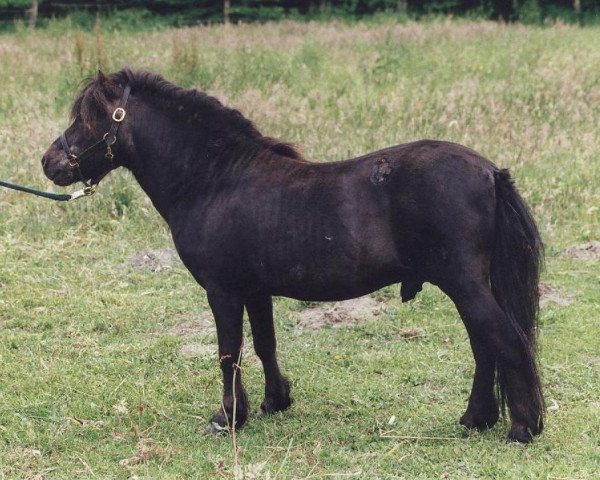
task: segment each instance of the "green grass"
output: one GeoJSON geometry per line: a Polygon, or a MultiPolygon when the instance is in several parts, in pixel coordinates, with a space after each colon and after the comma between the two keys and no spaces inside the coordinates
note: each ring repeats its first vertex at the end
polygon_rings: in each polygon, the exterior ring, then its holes
{"type": "MultiPolygon", "coordinates": [[[[277,299],[275,306],[281,364],[291,380],[295,404],[283,415],[251,420],[238,436],[240,461],[248,478],[514,478],[593,479],[600,470],[600,337],[598,333],[600,277],[598,261],[575,261],[561,254],[568,245],[600,239],[600,29],[559,26],[544,29],[487,23],[449,22],[366,25],[291,23],[133,32],[74,31],[63,21],[41,31],[0,34],[0,179],[48,187],[39,163],[42,153],[67,123],[67,111],[81,80],[99,65],[110,71],[125,65],[158,71],[177,83],[207,90],[253,119],[262,132],[296,143],[307,158],[324,161],[346,158],[389,145],[426,137],[452,140],[470,146],[511,171],[537,218],[549,252],[544,281],[575,296],[572,306],[546,305],[541,312],[541,365],[550,411],[545,433],[528,447],[505,443],[506,422],[485,433],[465,435],[457,425],[470,391],[473,363],[465,331],[453,306],[437,289],[428,286],[412,303],[401,305],[397,285],[378,294],[386,300],[382,314],[349,329],[298,330],[295,315],[307,305],[287,299],[277,299]],[[407,341],[398,333],[405,327],[419,327],[424,335],[407,341]]],[[[234,475],[231,442],[202,435],[205,421],[219,404],[221,386],[213,330],[184,337],[175,327],[210,315],[204,293],[184,269],[177,267],[154,274],[128,268],[127,257],[142,249],[170,247],[169,231],[129,174],[119,170],[106,179],[96,197],[65,205],[0,190],[0,478],[228,478],[234,475]],[[193,343],[201,345],[196,356],[181,355],[181,346],[193,343]]],[[[263,390],[261,369],[248,340],[243,373],[253,412],[259,407],[263,390]]]]}

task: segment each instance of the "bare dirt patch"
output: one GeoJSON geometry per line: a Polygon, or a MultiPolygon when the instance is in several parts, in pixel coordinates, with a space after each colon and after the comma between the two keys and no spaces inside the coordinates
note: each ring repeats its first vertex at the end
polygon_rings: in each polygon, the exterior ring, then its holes
{"type": "Polygon", "coordinates": [[[126,260],[126,266],[135,270],[142,271],[148,271],[155,273],[165,270],[169,270],[182,265],[177,253],[174,249],[166,248],[168,249],[149,249],[143,250],[132,255],[126,260]]]}
{"type": "Polygon", "coordinates": [[[174,336],[182,338],[189,338],[193,336],[207,336],[215,332],[216,328],[212,316],[206,315],[193,320],[186,321],[175,325],[168,330],[168,334],[174,336]]]}
{"type": "Polygon", "coordinates": [[[413,340],[418,339],[424,336],[424,332],[422,329],[414,327],[404,327],[398,332],[398,336],[403,339],[408,340],[413,340]]]}
{"type": "Polygon", "coordinates": [[[168,330],[167,334],[175,336],[183,339],[187,341],[179,346],[179,355],[186,358],[196,358],[215,357],[217,353],[217,342],[212,340],[208,342],[206,337],[212,336],[216,330],[212,316],[203,316],[197,319],[176,324],[168,330]]]}
{"type": "Polygon", "coordinates": [[[120,466],[128,469],[140,464],[146,463],[152,460],[157,460],[166,461],[171,458],[173,451],[169,448],[164,448],[160,446],[151,438],[139,438],[137,442],[135,454],[131,457],[123,459],[119,462],[120,466]]]}
{"type": "Polygon", "coordinates": [[[567,257],[579,260],[595,260],[600,258],[600,241],[594,241],[586,243],[571,246],[566,249],[564,253],[567,257]]]}
{"type": "Polygon", "coordinates": [[[567,292],[563,292],[551,285],[547,283],[542,282],[539,284],[540,302],[543,306],[549,303],[554,303],[560,306],[567,306],[573,304],[575,300],[575,295],[571,293],[567,292]]]}
{"type": "Polygon", "coordinates": [[[600,370],[600,356],[590,356],[588,357],[584,357],[585,359],[585,363],[598,370],[600,370]]]}
{"type": "Polygon", "coordinates": [[[296,313],[296,327],[301,330],[308,329],[318,329],[326,326],[330,326],[336,328],[351,326],[374,317],[380,314],[383,304],[368,296],[365,296],[354,299],[331,303],[323,303],[296,313]]]}

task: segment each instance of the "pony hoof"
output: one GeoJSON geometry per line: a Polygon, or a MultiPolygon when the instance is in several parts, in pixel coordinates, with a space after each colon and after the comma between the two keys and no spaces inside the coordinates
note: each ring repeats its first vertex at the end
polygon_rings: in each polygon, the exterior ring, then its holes
{"type": "Polygon", "coordinates": [[[508,435],[507,442],[517,442],[523,444],[528,444],[532,442],[533,438],[531,434],[526,427],[512,427],[508,435]]]}
{"type": "Polygon", "coordinates": [[[267,411],[262,408],[262,404],[261,407],[256,413],[254,418],[261,419],[271,416],[276,412],[271,411],[267,411]]]}
{"type": "Polygon", "coordinates": [[[279,389],[271,392],[265,397],[260,407],[263,416],[286,410],[292,403],[292,400],[290,396],[290,389],[289,382],[286,378],[282,378],[281,384],[279,389]]]}
{"type": "MultiPolygon", "coordinates": [[[[211,419],[206,427],[204,431],[206,434],[211,435],[217,437],[228,435],[230,432],[230,423],[225,416],[223,412],[217,412],[211,419]]],[[[236,430],[238,430],[242,427],[246,419],[245,415],[240,418],[236,420],[236,430]]]]}
{"type": "Polygon", "coordinates": [[[229,432],[229,425],[226,417],[222,410],[213,415],[206,427],[204,431],[205,434],[214,436],[215,437],[219,437],[227,435],[229,432]]]}
{"type": "Polygon", "coordinates": [[[216,437],[221,437],[227,435],[229,432],[229,426],[222,427],[218,422],[210,421],[204,430],[204,434],[216,437]]]}
{"type": "Polygon", "coordinates": [[[468,429],[475,429],[481,431],[491,428],[496,424],[499,418],[498,412],[493,412],[489,414],[481,414],[477,415],[470,412],[466,412],[459,420],[460,425],[468,429]]]}
{"type": "Polygon", "coordinates": [[[282,411],[286,410],[292,403],[292,399],[288,397],[283,399],[277,400],[270,398],[265,398],[260,407],[260,415],[263,416],[273,414],[282,411]]]}

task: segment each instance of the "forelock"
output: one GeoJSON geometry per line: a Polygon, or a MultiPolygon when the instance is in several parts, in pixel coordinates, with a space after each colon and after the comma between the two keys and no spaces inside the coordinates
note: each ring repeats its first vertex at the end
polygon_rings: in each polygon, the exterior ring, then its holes
{"type": "Polygon", "coordinates": [[[94,130],[99,119],[105,118],[109,113],[111,102],[118,94],[118,85],[114,84],[110,79],[100,73],[94,78],[88,80],[81,90],[71,109],[71,120],[80,119],[88,130],[94,130]]]}

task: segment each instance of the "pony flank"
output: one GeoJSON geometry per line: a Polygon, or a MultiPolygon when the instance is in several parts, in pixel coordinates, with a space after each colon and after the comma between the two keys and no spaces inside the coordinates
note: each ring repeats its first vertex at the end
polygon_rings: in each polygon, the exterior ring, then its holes
{"type": "Polygon", "coordinates": [[[475,374],[467,408],[459,422],[467,428],[484,429],[492,427],[507,404],[511,419],[509,439],[527,443],[543,429],[544,402],[536,365],[535,328],[539,299],[537,289],[543,249],[534,220],[507,173],[468,148],[448,142],[425,140],[390,147],[351,160],[315,164],[304,159],[292,146],[262,135],[247,118],[202,92],[179,88],[156,74],[125,69],[107,76],[100,74],[85,87],[72,107],[72,124],[64,135],[75,155],[98,140],[111,124],[110,117],[128,84],[131,88],[126,117],[122,122],[110,165],[101,154],[80,165],[79,175],[69,164],[59,141],[52,143],[42,160],[46,175],[59,185],[68,185],[121,166],[130,170],[168,224],[179,255],[198,283],[204,288],[216,322],[224,391],[222,405],[208,424],[214,433],[232,422],[234,402],[238,429],[248,418],[248,402],[236,361],[242,345],[242,311],[248,311],[255,348],[265,372],[265,394],[260,408],[265,414],[284,410],[291,405],[290,386],[278,367],[271,297],[282,296],[315,301],[338,300],[362,296],[384,286],[400,282],[402,301],[414,299],[425,281],[436,285],[452,299],[467,329],[475,361],[475,374]]]}

